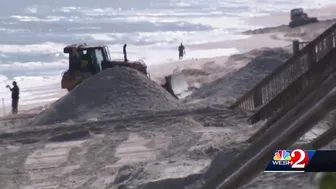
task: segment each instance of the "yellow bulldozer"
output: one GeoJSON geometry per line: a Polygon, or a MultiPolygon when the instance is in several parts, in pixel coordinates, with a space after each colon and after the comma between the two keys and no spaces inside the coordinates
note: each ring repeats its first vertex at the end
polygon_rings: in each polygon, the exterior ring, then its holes
{"type": "MultiPolygon", "coordinates": [[[[125,44],[123,48],[124,60],[111,60],[111,59],[108,47],[104,45],[98,46],[89,46],[85,44],[72,44],[65,47],[63,51],[65,54],[69,54],[69,66],[68,70],[64,72],[62,76],[61,85],[62,89],[66,89],[70,91],[80,84],[86,79],[103,71],[107,69],[112,69],[115,67],[128,67],[136,70],[146,75],[150,78],[150,75],[147,71],[147,66],[144,62],[140,61],[129,61],[127,58],[127,54],[126,49],[127,45],[125,44]]],[[[174,97],[178,99],[182,97],[185,92],[188,92],[189,88],[184,77],[181,73],[174,73],[165,77],[165,83],[160,85],[165,89],[174,97]]]]}

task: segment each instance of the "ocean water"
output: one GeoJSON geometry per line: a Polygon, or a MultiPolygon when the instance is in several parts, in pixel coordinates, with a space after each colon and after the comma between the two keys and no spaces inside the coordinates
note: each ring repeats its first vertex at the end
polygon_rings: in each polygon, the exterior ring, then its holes
{"type": "Polygon", "coordinates": [[[293,0],[163,0],[101,0],[97,1],[79,0],[59,0],[55,1],[35,0],[24,1],[20,0],[0,1],[0,98],[5,98],[5,103],[9,104],[10,94],[4,86],[16,80],[21,88],[21,97],[23,104],[34,102],[57,92],[60,88],[61,73],[68,68],[67,56],[62,53],[64,47],[69,44],[83,42],[90,44],[108,44],[112,58],[122,59],[122,45],[128,43],[128,58],[133,60],[142,59],[149,65],[162,63],[177,60],[177,47],[181,41],[185,44],[187,53],[185,59],[230,55],[238,52],[242,49],[229,48],[225,49],[188,49],[188,45],[215,41],[246,38],[249,36],[240,35],[236,32],[265,26],[247,25],[244,20],[254,16],[265,15],[280,12],[287,12],[294,7],[313,8],[323,6],[334,2],[334,0],[303,0],[299,1],[293,0]]]}

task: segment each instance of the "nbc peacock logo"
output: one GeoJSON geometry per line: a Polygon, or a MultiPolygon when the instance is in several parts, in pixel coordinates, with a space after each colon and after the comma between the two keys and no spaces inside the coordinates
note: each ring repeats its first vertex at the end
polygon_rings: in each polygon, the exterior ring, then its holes
{"type": "Polygon", "coordinates": [[[287,161],[291,160],[291,158],[290,153],[285,150],[280,150],[276,152],[273,158],[273,160],[278,161],[287,161]]]}
{"type": "Polygon", "coordinates": [[[273,157],[273,162],[272,160],[273,165],[278,166],[291,166],[293,162],[291,161],[292,159],[290,152],[288,152],[285,150],[279,150],[276,152],[275,153],[273,157]]]}
{"type": "Polygon", "coordinates": [[[305,167],[308,165],[309,161],[309,156],[307,152],[303,150],[299,149],[296,149],[292,150],[276,150],[272,157],[272,158],[265,170],[265,171],[270,172],[288,172],[286,171],[295,172],[304,172],[305,167]]]}

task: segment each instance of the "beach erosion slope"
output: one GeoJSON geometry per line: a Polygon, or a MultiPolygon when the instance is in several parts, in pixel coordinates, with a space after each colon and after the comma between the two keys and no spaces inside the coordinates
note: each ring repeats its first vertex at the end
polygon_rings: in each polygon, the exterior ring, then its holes
{"type": "MultiPolygon", "coordinates": [[[[293,55],[287,50],[282,48],[277,48],[271,49],[265,48],[264,49],[254,50],[248,53],[252,54],[258,54],[247,65],[240,69],[234,72],[232,72],[210,83],[205,84],[185,99],[184,100],[185,102],[189,102],[193,100],[200,100],[205,99],[210,102],[215,103],[223,103],[223,99],[229,97],[233,98],[237,98],[242,94],[246,92],[253,87],[258,83],[266,76],[282,64],[293,55]]],[[[241,55],[235,55],[230,57],[229,61],[233,62],[238,59],[242,57],[241,55]]]]}
{"type": "MultiPolygon", "coordinates": [[[[243,141],[255,131],[245,124],[246,115],[229,110],[222,104],[212,105],[190,106],[171,97],[165,90],[145,76],[133,70],[126,68],[116,68],[94,76],[52,105],[50,109],[43,111],[34,118],[22,121],[18,124],[12,121],[7,123],[1,127],[1,152],[0,163],[5,166],[1,168],[0,184],[6,188],[138,188],[147,189],[162,188],[166,189],[199,188],[205,179],[210,178],[220,171],[219,167],[223,167],[238,153],[247,146],[243,141]],[[31,122],[30,127],[25,123],[31,122]]],[[[233,82],[245,73],[253,72],[264,75],[275,69],[283,59],[270,59],[270,54],[278,52],[284,56],[288,56],[282,48],[276,49],[266,49],[264,53],[253,53],[260,55],[248,64],[245,69],[232,73],[230,77],[221,78],[213,83],[216,88],[226,87],[227,83],[233,82]],[[263,66],[252,66],[259,60],[261,65],[266,60],[270,60],[266,70],[263,66]]],[[[288,177],[288,184],[299,189],[301,185],[307,188],[308,177],[302,176],[288,177]]],[[[262,184],[274,185],[269,179],[276,176],[267,175],[268,180],[259,184],[254,183],[247,188],[260,188],[262,184]]],[[[216,97],[222,98],[223,102],[231,95],[241,95],[245,90],[239,90],[216,97]]],[[[199,90],[204,92],[206,88],[199,90]]]]}

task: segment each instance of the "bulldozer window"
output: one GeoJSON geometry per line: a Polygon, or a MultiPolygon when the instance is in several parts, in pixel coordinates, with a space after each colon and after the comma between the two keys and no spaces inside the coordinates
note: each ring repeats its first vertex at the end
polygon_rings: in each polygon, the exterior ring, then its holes
{"type": "Polygon", "coordinates": [[[95,49],[96,60],[99,67],[99,70],[102,70],[102,66],[101,65],[104,60],[103,52],[102,49],[95,49]]]}
{"type": "Polygon", "coordinates": [[[293,9],[292,11],[292,15],[296,15],[295,16],[299,15],[303,13],[303,9],[293,9]]]}
{"type": "Polygon", "coordinates": [[[104,49],[104,53],[106,57],[104,57],[108,60],[111,60],[109,51],[108,47],[105,46],[104,49]]]}

